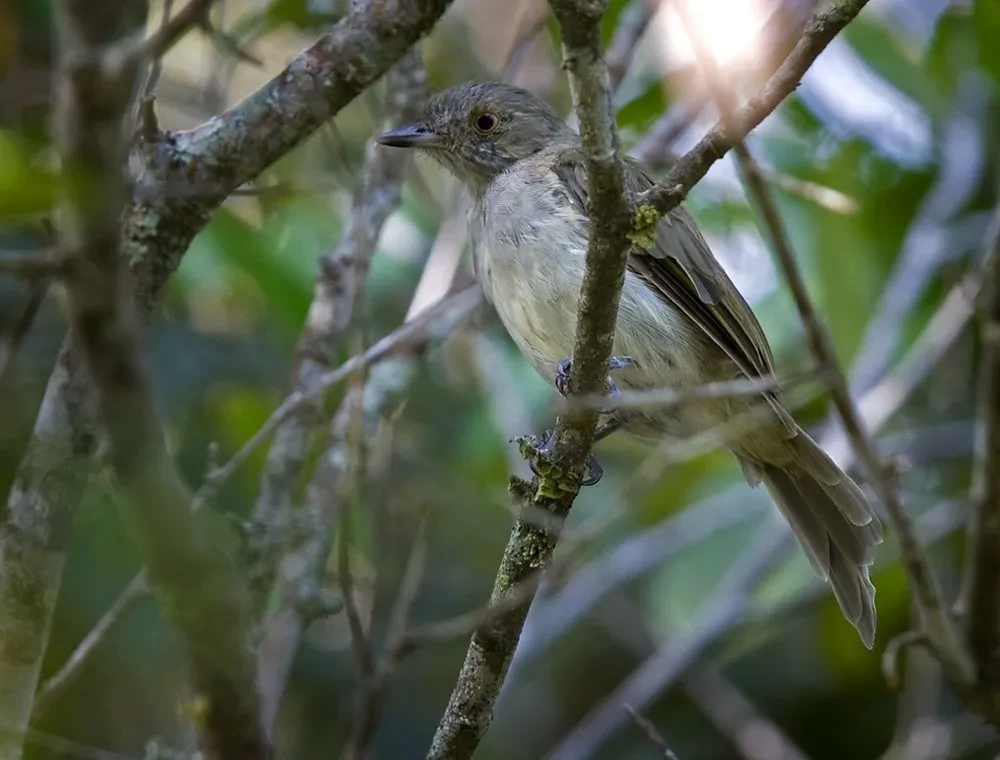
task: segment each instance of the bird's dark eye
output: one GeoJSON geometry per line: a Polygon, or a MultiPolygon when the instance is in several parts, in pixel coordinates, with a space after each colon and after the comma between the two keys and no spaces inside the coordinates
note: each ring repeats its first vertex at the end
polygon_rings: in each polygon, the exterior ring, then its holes
{"type": "Polygon", "coordinates": [[[473,123],[477,131],[483,134],[488,134],[495,130],[499,124],[499,118],[494,114],[490,112],[484,112],[474,116],[473,123]]]}

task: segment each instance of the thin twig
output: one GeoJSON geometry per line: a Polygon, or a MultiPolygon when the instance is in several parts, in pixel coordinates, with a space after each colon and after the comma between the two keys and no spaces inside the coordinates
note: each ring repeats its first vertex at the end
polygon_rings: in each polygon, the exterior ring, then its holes
{"type": "Polygon", "coordinates": [[[636,48],[644,35],[653,15],[653,3],[648,0],[632,0],[621,14],[616,24],[614,34],[605,54],[611,90],[616,91],[629,70],[636,48]]]}
{"type": "Polygon", "coordinates": [[[60,257],[47,257],[38,253],[26,253],[22,254],[3,252],[0,255],[0,276],[13,276],[32,280],[52,278],[62,276],[66,270],[66,261],[60,257]]]}
{"type": "Polygon", "coordinates": [[[147,38],[123,43],[121,49],[108,50],[108,60],[116,65],[123,60],[133,64],[156,60],[164,55],[189,31],[195,26],[207,26],[209,10],[217,0],[189,0],[188,4],[175,15],[160,25],[154,33],[147,38]]]}
{"type": "MultiPolygon", "coordinates": [[[[407,152],[384,150],[370,142],[360,183],[355,193],[346,229],[335,247],[320,259],[310,307],[298,342],[292,386],[295,392],[308,393],[333,363],[337,343],[349,325],[365,287],[369,266],[383,225],[398,205],[407,152]]],[[[301,475],[311,441],[325,418],[318,398],[312,403],[304,404],[278,426],[268,452],[252,517],[254,529],[248,548],[250,582],[260,608],[271,590],[280,556],[286,544],[291,515],[292,492],[301,475]]],[[[388,73],[384,124],[380,126],[380,132],[410,122],[426,94],[426,77],[417,47],[388,73]]]]}
{"type": "Polygon", "coordinates": [[[341,435],[333,438],[336,445],[341,437],[346,444],[346,459],[344,476],[330,494],[339,505],[339,519],[337,523],[337,575],[349,628],[351,647],[362,687],[373,678],[375,671],[374,659],[366,631],[356,602],[351,564],[351,555],[355,517],[360,499],[361,475],[363,471],[364,449],[364,392],[366,376],[365,368],[361,367],[354,374],[342,405],[343,430],[337,430],[341,435]]]}
{"type": "Polygon", "coordinates": [[[581,760],[588,757],[616,731],[622,727],[626,719],[620,707],[624,702],[641,710],[690,667],[704,650],[720,638],[746,614],[750,593],[775,565],[784,558],[793,545],[789,531],[782,526],[777,531],[774,523],[770,522],[759,530],[759,534],[727,570],[709,599],[704,603],[689,633],[676,635],[642,663],[613,693],[591,710],[548,756],[548,760],[581,760]]]}
{"type": "Polygon", "coordinates": [[[759,93],[732,115],[731,127],[721,120],[701,139],[697,145],[674,164],[666,178],[636,199],[639,210],[648,205],[651,213],[639,213],[636,225],[639,233],[656,225],[659,218],[681,203],[689,190],[704,177],[710,167],[738,142],[761,123],[798,85],[805,73],[819,55],[833,39],[867,4],[867,0],[842,0],[826,11],[813,17],[807,24],[797,44],[759,93]]]}
{"type": "Polygon", "coordinates": [[[685,690],[701,710],[738,750],[745,760],[807,760],[807,756],[784,731],[758,709],[742,692],[738,687],[712,665],[701,665],[688,674],[684,679],[685,690]]]}
{"type": "Polygon", "coordinates": [[[669,747],[663,737],[652,722],[628,703],[624,703],[622,707],[629,714],[633,721],[639,728],[660,751],[667,760],[678,760],[677,756],[669,747]]]}
{"type": "Polygon", "coordinates": [[[372,345],[362,354],[352,357],[337,368],[323,373],[317,378],[314,386],[306,392],[296,391],[290,394],[241,448],[223,465],[211,473],[193,499],[194,508],[201,508],[218,490],[276,430],[280,425],[302,406],[318,398],[324,393],[347,378],[358,369],[381,361],[390,356],[412,352],[440,335],[442,331],[446,334],[475,308],[482,298],[478,285],[469,287],[447,298],[412,321],[405,324],[372,345]]]}
{"type": "Polygon", "coordinates": [[[62,666],[39,687],[35,700],[33,711],[33,720],[37,721],[51,706],[65,690],[82,672],[85,665],[117,624],[121,621],[134,604],[147,596],[150,592],[146,571],[136,575],[73,651],[62,666]]]}
{"type": "MultiPolygon", "coordinates": [[[[152,98],[156,87],[162,72],[162,56],[155,56],[146,75],[146,80],[143,86],[143,91],[140,100],[140,104],[146,103],[152,98]]],[[[165,28],[169,22],[172,13],[174,0],[163,0],[160,25],[160,29],[165,28]]]]}
{"type": "MultiPolygon", "coordinates": [[[[877,494],[886,506],[897,532],[907,573],[923,615],[928,634],[955,683],[966,688],[975,682],[974,668],[957,628],[946,610],[935,576],[925,553],[918,543],[895,482],[879,456],[873,439],[852,400],[846,378],[839,364],[828,332],[811,300],[771,191],[743,140],[734,140],[732,146],[749,191],[758,205],[762,220],[790,289],[812,353],[817,362],[828,369],[827,383],[835,406],[851,442],[877,494]]],[[[730,132],[737,121],[731,93],[721,80],[709,54],[700,56],[722,114],[720,124],[730,132]]],[[[694,39],[696,50],[704,43],[694,39]]]]}
{"type": "Polygon", "coordinates": [[[625,408],[668,407],[692,402],[758,396],[764,392],[790,386],[821,375],[821,371],[792,376],[780,377],[772,375],[723,381],[709,382],[686,388],[661,388],[621,391],[619,395],[610,398],[606,395],[575,396],[559,401],[558,409],[572,409],[587,408],[608,411],[625,408]]]}
{"type": "Polygon", "coordinates": [[[17,319],[10,333],[0,344],[0,382],[4,378],[25,338],[30,330],[48,292],[49,283],[48,279],[41,279],[32,283],[23,304],[19,310],[17,319]]]}
{"type": "Polygon", "coordinates": [[[388,685],[406,652],[401,643],[405,637],[411,610],[419,590],[425,569],[427,549],[426,536],[426,518],[421,518],[413,542],[413,546],[405,567],[396,600],[390,613],[386,636],[386,651],[376,673],[366,681],[362,703],[344,754],[345,760],[359,760],[365,757],[379,722],[388,685]]]}

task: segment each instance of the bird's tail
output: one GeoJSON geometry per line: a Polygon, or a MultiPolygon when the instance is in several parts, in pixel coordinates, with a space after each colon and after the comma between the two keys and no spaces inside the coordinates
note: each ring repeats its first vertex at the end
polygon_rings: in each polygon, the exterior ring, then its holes
{"type": "Polygon", "coordinates": [[[872,649],[877,619],[874,603],[875,589],[869,578],[868,566],[874,561],[875,548],[882,540],[882,527],[860,489],[803,430],[799,430],[797,435],[787,442],[794,455],[791,462],[781,466],[744,462],[744,469],[752,485],[762,481],[787,520],[814,568],[830,585],[845,616],[857,630],[865,646],[872,649]]]}

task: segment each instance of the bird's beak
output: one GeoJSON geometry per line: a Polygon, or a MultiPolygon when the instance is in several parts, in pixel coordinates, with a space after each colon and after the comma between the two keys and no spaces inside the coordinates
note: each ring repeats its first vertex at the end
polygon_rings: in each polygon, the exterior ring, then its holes
{"type": "Polygon", "coordinates": [[[398,128],[384,133],[376,138],[377,143],[388,146],[408,148],[412,147],[427,148],[439,146],[439,137],[430,129],[420,124],[414,124],[398,128]]]}

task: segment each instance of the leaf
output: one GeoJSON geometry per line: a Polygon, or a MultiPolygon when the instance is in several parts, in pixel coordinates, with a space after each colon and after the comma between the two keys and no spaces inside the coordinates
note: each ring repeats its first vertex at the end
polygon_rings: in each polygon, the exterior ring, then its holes
{"type": "Polygon", "coordinates": [[[238,271],[248,275],[256,284],[264,298],[267,318],[276,320],[285,329],[298,331],[305,317],[311,296],[311,277],[301,265],[295,266],[297,256],[281,255],[283,247],[224,207],[216,213],[208,227],[197,239],[198,244],[207,246],[207,251],[238,271]]]}
{"type": "Polygon", "coordinates": [[[0,220],[21,217],[48,211],[55,201],[58,187],[58,181],[55,175],[33,164],[31,155],[25,145],[11,133],[0,130],[0,220]]]}
{"type": "Polygon", "coordinates": [[[639,132],[643,132],[658,118],[665,112],[670,104],[662,82],[655,80],[644,89],[642,93],[625,104],[618,109],[617,118],[620,128],[631,128],[639,132]]]}
{"type": "Polygon", "coordinates": [[[844,36],[869,67],[890,84],[932,114],[941,114],[946,106],[945,100],[919,59],[912,56],[902,45],[899,36],[882,24],[868,20],[863,14],[846,28],[844,36]]]}
{"type": "Polygon", "coordinates": [[[611,0],[605,13],[602,19],[602,42],[606,48],[613,36],[618,23],[625,9],[633,2],[644,2],[647,0],[611,0]]]}

